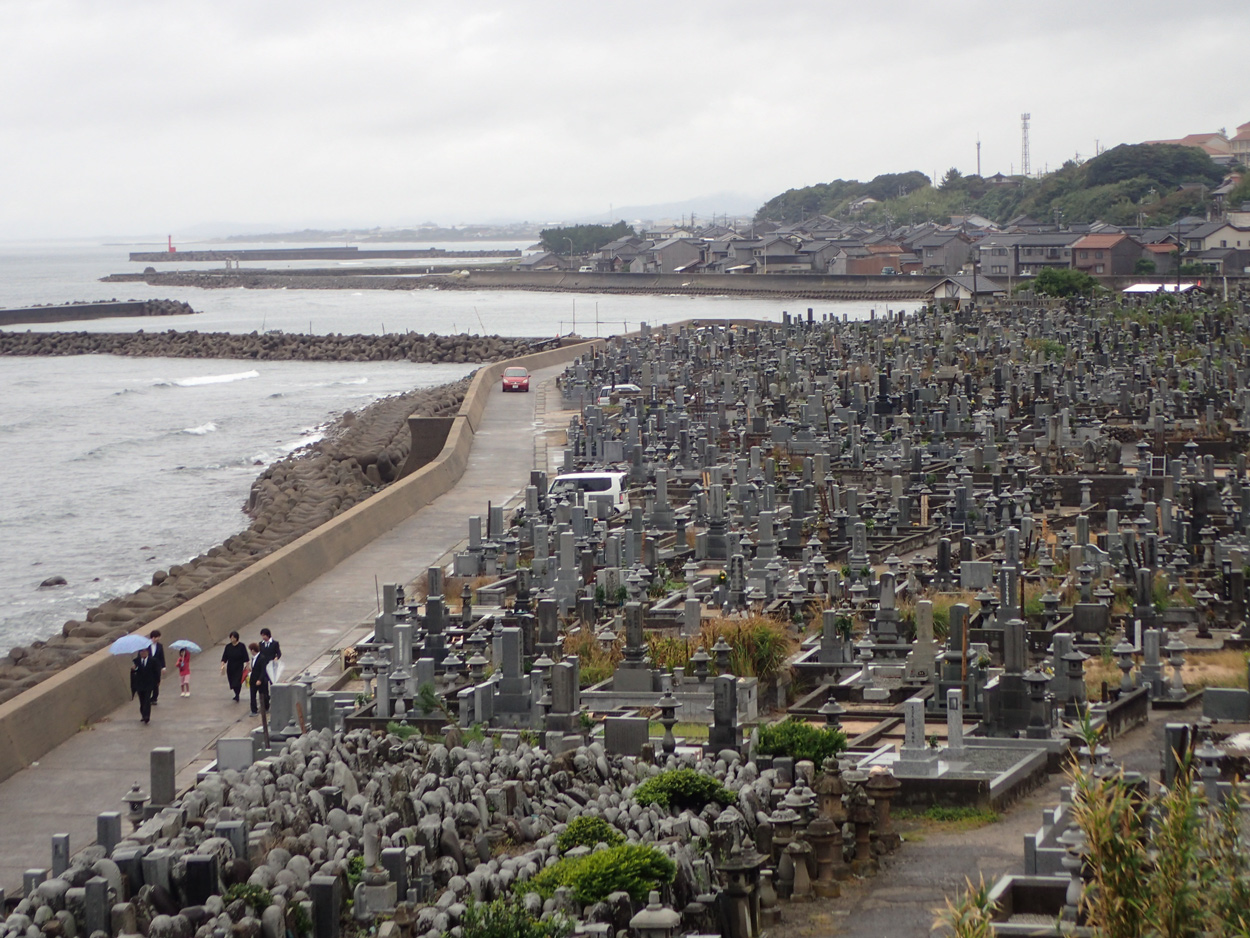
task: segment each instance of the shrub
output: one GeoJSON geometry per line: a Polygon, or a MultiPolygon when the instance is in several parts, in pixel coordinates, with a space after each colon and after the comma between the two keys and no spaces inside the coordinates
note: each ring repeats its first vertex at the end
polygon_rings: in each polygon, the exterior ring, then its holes
{"type": "Polygon", "coordinates": [[[708,804],[714,801],[727,805],[736,803],[736,795],[722,786],[714,777],[701,774],[690,767],[664,772],[648,779],[639,785],[634,793],[634,800],[641,805],[653,804],[676,809],[689,809],[700,811],[708,804]]]}
{"type": "Polygon", "coordinates": [[[258,914],[272,904],[272,898],[270,893],[262,887],[248,883],[238,883],[229,887],[222,898],[226,904],[241,899],[258,914]]]}
{"type": "Polygon", "coordinates": [[[516,896],[508,896],[487,903],[479,902],[472,899],[468,901],[461,920],[462,938],[564,938],[572,932],[573,923],[567,918],[558,914],[546,920],[536,919],[529,914],[516,896]]]}
{"type": "Polygon", "coordinates": [[[550,896],[561,886],[569,887],[578,903],[586,904],[601,901],[613,892],[625,891],[636,901],[644,901],[651,891],[673,881],[676,870],[674,862],[654,847],[640,844],[624,844],[583,856],[563,859],[543,870],[529,881],[517,885],[521,891],[536,891],[545,898],[550,896]]]}
{"type": "Polygon", "coordinates": [[[825,759],[844,750],[847,745],[847,738],[841,730],[815,726],[792,715],[784,721],[760,727],[759,750],[765,754],[791,757],[797,760],[810,760],[820,767],[825,759]]]}
{"type": "Polygon", "coordinates": [[[561,854],[579,846],[593,847],[601,842],[611,847],[623,842],[625,836],[600,816],[582,815],[569,822],[566,828],[557,838],[557,848],[561,854]]]}

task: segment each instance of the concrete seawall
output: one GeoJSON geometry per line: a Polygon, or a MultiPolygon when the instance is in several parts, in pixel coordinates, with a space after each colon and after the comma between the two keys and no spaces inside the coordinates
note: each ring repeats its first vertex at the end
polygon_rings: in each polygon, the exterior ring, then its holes
{"type": "Polygon", "coordinates": [[[165,300],[132,300],[66,304],[62,305],[7,309],[0,310],[0,326],[112,318],[194,314],[194,310],[185,302],[165,300]]]}
{"type": "MultiPolygon", "coordinates": [[[[521,364],[533,370],[565,362],[604,342],[597,339],[484,366],[478,370],[449,429],[442,450],[433,461],[300,538],[143,627],[142,632],[159,628],[167,641],[185,637],[208,649],[224,640],[231,630],[239,630],[455,486],[463,472],[493,384],[508,365],[521,364]]],[[[6,779],[127,701],[129,656],[114,657],[102,649],[0,706],[0,780],[6,779]]]]}

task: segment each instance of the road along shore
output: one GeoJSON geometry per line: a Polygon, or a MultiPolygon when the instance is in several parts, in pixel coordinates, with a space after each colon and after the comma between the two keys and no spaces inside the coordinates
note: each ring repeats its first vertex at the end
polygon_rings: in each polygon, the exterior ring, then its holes
{"type": "MultiPolygon", "coordinates": [[[[451,384],[388,397],[336,418],[322,439],[267,467],[253,483],[246,510],[252,522],[246,529],[186,563],[153,572],[151,582],[130,595],[117,597],[88,610],[84,620],[69,619],[52,638],[9,649],[0,658],[0,703],[12,699],[115,640],[150,623],[378,493],[401,478],[414,442],[408,419],[415,417],[451,421],[462,408],[471,377],[451,384]]],[[[491,337],[233,335],[185,333],[133,334],[0,333],[0,354],[132,354],[177,357],[214,357],[353,361],[410,360],[450,362],[489,362],[512,358],[533,347],[532,341],[491,337]]]]}
{"type": "MultiPolygon", "coordinates": [[[[435,459],[284,544],[257,555],[237,573],[218,571],[196,596],[174,594],[178,604],[137,627],[135,618],[108,633],[160,629],[167,641],[186,637],[207,649],[224,641],[231,630],[243,630],[258,618],[455,487],[468,464],[474,436],[481,424],[490,393],[505,367],[517,363],[533,371],[567,362],[604,344],[604,340],[589,340],[486,365],[475,371],[453,416],[441,425],[446,438],[435,459]]],[[[129,660],[108,655],[106,637],[100,636],[94,650],[69,663],[53,666],[37,681],[0,703],[0,782],[125,703],[129,696],[126,676],[129,660]]],[[[275,503],[293,497],[284,490],[275,503]]],[[[217,560],[206,553],[203,563],[217,560]]],[[[6,668],[21,667],[18,660],[6,668]]]]}

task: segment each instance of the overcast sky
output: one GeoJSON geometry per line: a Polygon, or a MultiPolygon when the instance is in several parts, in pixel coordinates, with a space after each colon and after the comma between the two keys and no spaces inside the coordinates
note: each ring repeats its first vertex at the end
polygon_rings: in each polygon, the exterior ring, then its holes
{"type": "Polygon", "coordinates": [[[605,3],[214,0],[205,4],[132,0],[0,0],[0,238],[161,234],[213,224],[283,229],[516,219],[551,221],[726,192],[759,201],[793,186],[907,170],[975,172],[978,133],[984,174],[1021,167],[1020,112],[1030,111],[1033,171],[1119,143],[1234,127],[1250,119],[1245,68],[1250,6],[1246,0],[1182,3],[1148,0],[872,2],[643,2],[605,3]]]}

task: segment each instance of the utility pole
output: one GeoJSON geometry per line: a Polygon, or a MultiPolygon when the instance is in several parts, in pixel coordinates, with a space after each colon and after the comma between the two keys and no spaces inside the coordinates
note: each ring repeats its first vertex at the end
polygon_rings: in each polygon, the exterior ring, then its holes
{"type": "Polygon", "coordinates": [[[1029,177],[1031,168],[1030,163],[1029,126],[1031,113],[1021,113],[1022,129],[1022,176],[1029,177]]]}

